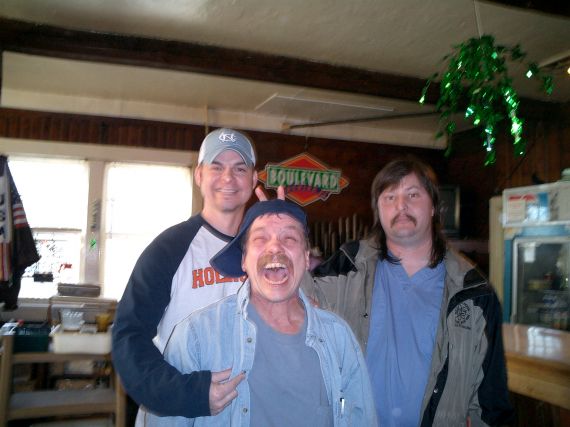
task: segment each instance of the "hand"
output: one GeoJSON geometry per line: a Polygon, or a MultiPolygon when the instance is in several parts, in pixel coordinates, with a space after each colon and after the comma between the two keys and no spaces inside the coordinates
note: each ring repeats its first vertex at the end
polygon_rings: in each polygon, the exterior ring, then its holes
{"type": "MultiPolygon", "coordinates": [[[[261,185],[260,185],[255,188],[255,193],[259,200],[260,201],[266,201],[269,199],[268,198],[263,189],[261,185]]],[[[278,186],[277,191],[277,199],[284,200],[285,200],[285,188],[282,186],[278,186]]]]}
{"type": "Polygon", "coordinates": [[[231,368],[218,372],[212,372],[209,394],[209,404],[211,416],[217,415],[227,406],[231,403],[231,402],[238,394],[236,389],[239,383],[245,378],[245,374],[241,373],[230,380],[231,368]]]}
{"type": "Polygon", "coordinates": [[[319,302],[315,296],[309,296],[308,298],[311,305],[316,308],[320,308],[320,306],[319,302]]]}

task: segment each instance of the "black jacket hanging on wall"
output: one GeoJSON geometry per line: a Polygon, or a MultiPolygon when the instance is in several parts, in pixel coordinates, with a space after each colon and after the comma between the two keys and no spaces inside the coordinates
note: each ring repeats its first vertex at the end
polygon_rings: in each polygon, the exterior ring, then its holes
{"type": "Polygon", "coordinates": [[[39,257],[18,191],[10,173],[6,156],[0,156],[0,303],[4,302],[4,310],[13,310],[17,308],[17,303],[21,278],[26,268],[38,261],[39,257]]]}

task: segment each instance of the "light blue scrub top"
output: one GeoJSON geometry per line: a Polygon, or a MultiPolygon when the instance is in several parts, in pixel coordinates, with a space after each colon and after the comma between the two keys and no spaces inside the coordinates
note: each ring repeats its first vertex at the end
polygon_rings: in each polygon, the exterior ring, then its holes
{"type": "Polygon", "coordinates": [[[378,261],[372,299],[370,331],[366,354],[366,359],[371,379],[379,423],[382,427],[397,427],[411,426],[415,427],[419,424],[421,407],[429,373],[443,293],[445,273],[445,268],[442,262],[433,269],[426,267],[409,277],[401,264],[395,264],[385,261],[378,261]]]}

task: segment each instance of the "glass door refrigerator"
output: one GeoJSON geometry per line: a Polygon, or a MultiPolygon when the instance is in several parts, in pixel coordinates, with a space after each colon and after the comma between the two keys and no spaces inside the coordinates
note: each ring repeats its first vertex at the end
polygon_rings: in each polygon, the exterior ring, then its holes
{"type": "Polygon", "coordinates": [[[570,272],[570,182],[561,181],[556,183],[510,189],[503,191],[505,250],[504,289],[504,321],[508,322],[546,327],[570,331],[570,292],[569,288],[570,272]]]}

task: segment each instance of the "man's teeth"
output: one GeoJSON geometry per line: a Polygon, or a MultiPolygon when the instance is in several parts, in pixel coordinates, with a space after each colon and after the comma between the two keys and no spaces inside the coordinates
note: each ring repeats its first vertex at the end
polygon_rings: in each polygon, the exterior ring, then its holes
{"type": "Polygon", "coordinates": [[[276,269],[285,268],[285,265],[281,263],[270,263],[265,266],[266,269],[276,269]]]}

